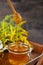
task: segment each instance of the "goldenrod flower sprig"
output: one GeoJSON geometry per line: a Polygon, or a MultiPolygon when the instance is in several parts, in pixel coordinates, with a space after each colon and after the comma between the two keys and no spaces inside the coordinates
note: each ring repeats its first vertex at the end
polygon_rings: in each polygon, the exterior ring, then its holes
{"type": "Polygon", "coordinates": [[[12,15],[8,15],[0,22],[0,40],[2,40],[3,43],[4,43],[4,46],[6,44],[7,41],[11,41],[12,42],[22,41],[24,43],[27,44],[29,48],[32,46],[30,45],[29,41],[27,40],[28,32],[22,28],[22,25],[27,22],[26,21],[22,21],[22,19],[19,21],[19,18],[18,21],[15,18],[12,17],[12,15]],[[19,21],[19,22],[18,22],[19,21]]]}

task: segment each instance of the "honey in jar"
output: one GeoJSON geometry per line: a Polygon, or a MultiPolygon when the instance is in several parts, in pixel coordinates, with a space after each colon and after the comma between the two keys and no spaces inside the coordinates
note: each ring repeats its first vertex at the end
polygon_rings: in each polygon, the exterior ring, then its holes
{"type": "Polygon", "coordinates": [[[9,62],[13,65],[24,65],[28,60],[29,62],[29,58],[28,55],[29,51],[28,47],[24,44],[17,44],[19,45],[14,44],[16,45],[11,45],[9,48],[9,56],[8,54],[9,62]]]}

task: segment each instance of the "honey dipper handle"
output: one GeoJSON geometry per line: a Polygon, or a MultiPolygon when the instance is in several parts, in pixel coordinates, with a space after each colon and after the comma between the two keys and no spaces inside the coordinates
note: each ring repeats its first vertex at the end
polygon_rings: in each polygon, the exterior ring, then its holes
{"type": "Polygon", "coordinates": [[[12,10],[13,13],[16,13],[16,11],[11,1],[12,0],[7,0],[8,4],[12,10]]]}

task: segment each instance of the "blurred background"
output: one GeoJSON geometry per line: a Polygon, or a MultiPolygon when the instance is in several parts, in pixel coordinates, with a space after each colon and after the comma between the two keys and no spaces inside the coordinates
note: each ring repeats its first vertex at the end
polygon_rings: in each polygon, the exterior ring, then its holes
{"type": "MultiPolygon", "coordinates": [[[[17,11],[22,15],[24,21],[25,19],[27,22],[23,27],[27,30],[28,30],[29,33],[28,38],[30,41],[36,42],[42,44],[43,44],[43,0],[12,0],[14,6],[17,11]]],[[[6,15],[12,14],[12,12],[8,5],[7,0],[0,0],[0,22],[5,16],[6,15]]]]}

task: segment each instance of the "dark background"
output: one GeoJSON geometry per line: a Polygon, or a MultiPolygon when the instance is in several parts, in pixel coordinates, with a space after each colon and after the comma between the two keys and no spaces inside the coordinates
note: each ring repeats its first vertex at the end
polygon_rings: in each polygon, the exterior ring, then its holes
{"type": "MultiPolygon", "coordinates": [[[[28,39],[32,41],[37,42],[41,44],[43,44],[43,0],[12,0],[16,10],[19,12],[20,12],[21,16],[22,14],[23,19],[27,21],[27,22],[24,26],[24,28],[28,30],[29,34],[28,39]]],[[[12,14],[12,12],[8,5],[7,0],[0,0],[0,20],[2,20],[5,16],[6,15],[12,14]]]]}

